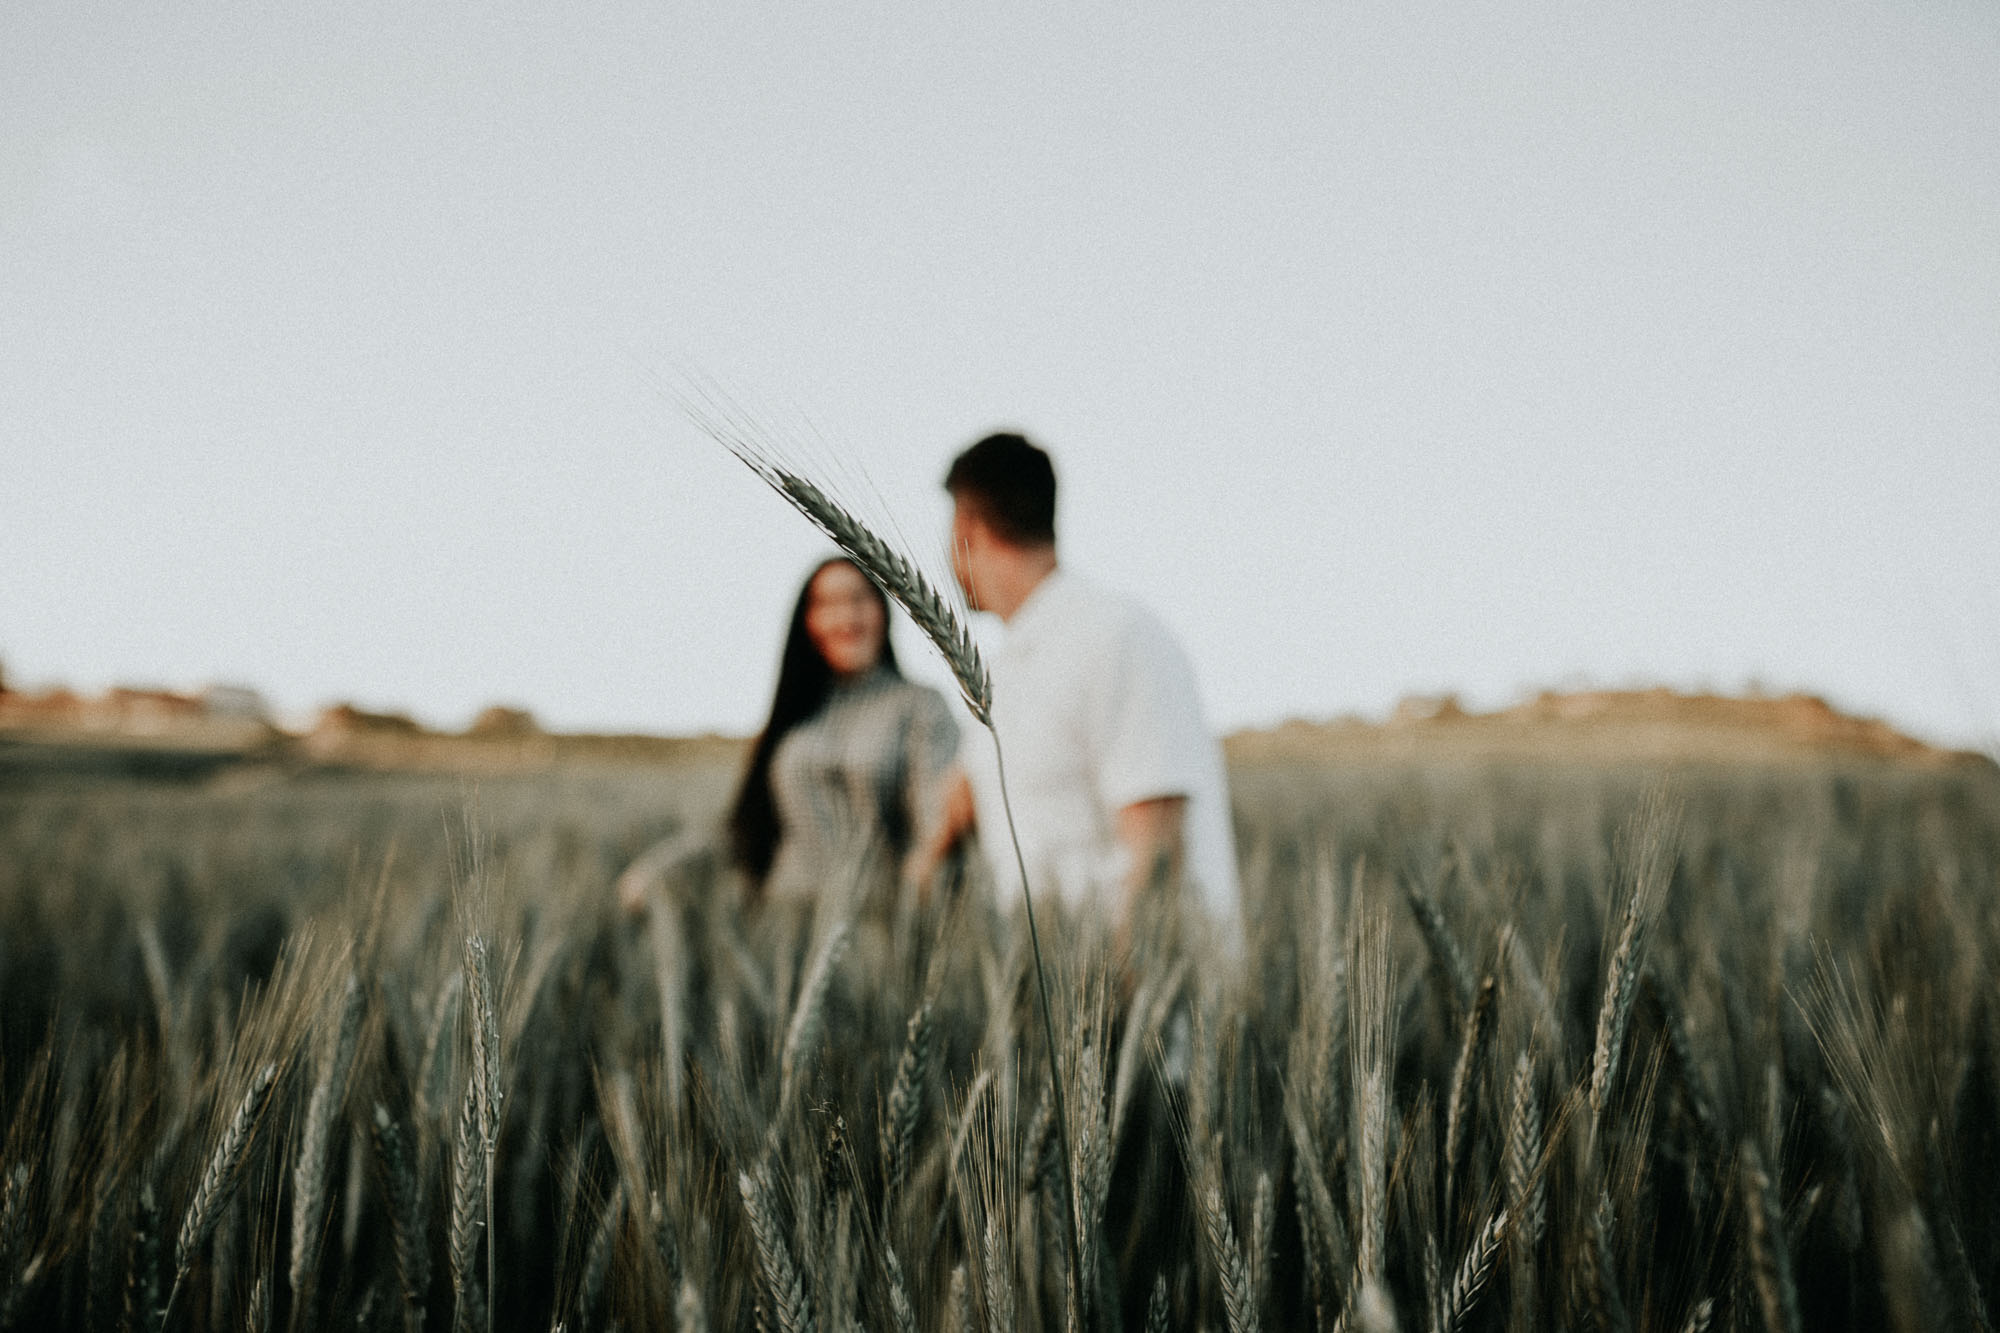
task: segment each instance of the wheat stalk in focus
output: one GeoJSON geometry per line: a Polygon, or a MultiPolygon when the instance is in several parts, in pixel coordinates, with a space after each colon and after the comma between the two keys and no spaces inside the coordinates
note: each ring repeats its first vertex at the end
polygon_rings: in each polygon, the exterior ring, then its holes
{"type": "Polygon", "coordinates": [[[696,425],[726,448],[853,559],[861,570],[910,615],[950,669],[970,712],[991,737],[1007,826],[1020,877],[1055,1102],[1056,1125],[1062,1146],[1063,1200],[1069,1236],[1071,1299],[1079,1312],[1089,1309],[1071,1167],[1069,1120],[1057,1067],[1059,1060],[1046,972],[1025,865],[1012,815],[1000,738],[992,718],[992,682],[974,639],[951,599],[944,595],[909,557],[811,481],[784,465],[741,412],[717,404],[712,396],[702,405],[683,400],[683,408],[696,425]]]}

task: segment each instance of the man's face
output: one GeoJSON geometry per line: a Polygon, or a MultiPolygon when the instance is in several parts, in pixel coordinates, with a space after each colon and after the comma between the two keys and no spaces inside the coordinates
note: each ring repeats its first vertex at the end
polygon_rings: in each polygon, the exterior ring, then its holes
{"type": "Polygon", "coordinates": [[[984,610],[979,594],[980,572],[990,540],[990,534],[983,520],[963,499],[955,497],[951,533],[951,556],[953,573],[972,610],[984,610]]]}

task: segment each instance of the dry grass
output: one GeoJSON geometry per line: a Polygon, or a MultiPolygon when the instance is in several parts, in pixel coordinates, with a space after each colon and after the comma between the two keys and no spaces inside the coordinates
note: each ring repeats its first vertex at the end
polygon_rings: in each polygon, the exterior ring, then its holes
{"type": "Polygon", "coordinates": [[[643,770],[457,783],[305,777],[250,791],[113,784],[0,792],[0,1323],[13,1327],[206,1328],[1054,1328],[1067,1324],[1066,1201],[1079,1215],[1088,1317],[1095,1328],[1980,1328],[2000,1269],[2000,1014],[1995,1011],[2000,784],[1989,772],[1864,768],[1683,774],[1666,806],[1644,772],[1519,767],[1482,770],[1238,771],[1251,948],[1234,968],[1159,929],[1132,971],[1113,966],[1094,922],[1048,922],[1059,1051],[1052,1063],[1040,1034],[1021,922],[977,885],[930,908],[848,920],[741,914],[723,883],[685,879],[639,923],[617,913],[609,887],[626,859],[714,797],[643,770]],[[1074,1127],[1066,1191],[1049,1090],[1058,1072],[1074,1127]],[[440,813],[478,829],[476,873],[440,813]]]}

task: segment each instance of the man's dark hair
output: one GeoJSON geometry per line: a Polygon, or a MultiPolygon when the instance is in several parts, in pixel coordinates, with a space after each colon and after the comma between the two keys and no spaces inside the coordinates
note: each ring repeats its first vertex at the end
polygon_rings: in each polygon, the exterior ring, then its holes
{"type": "Polygon", "coordinates": [[[954,498],[971,505],[1001,539],[1017,546],[1052,545],[1055,541],[1056,480],[1049,455],[1017,433],[997,433],[980,440],[956,456],[943,483],[954,498]]]}

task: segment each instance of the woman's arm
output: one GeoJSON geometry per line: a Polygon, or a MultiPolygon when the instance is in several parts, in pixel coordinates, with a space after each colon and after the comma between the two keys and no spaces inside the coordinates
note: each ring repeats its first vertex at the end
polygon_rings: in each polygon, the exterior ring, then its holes
{"type": "Polygon", "coordinates": [[[705,857],[713,856],[715,852],[714,838],[705,830],[685,829],[653,844],[630,864],[616,880],[616,898],[626,915],[637,916],[642,914],[653,891],[661,885],[693,868],[705,857]]]}

